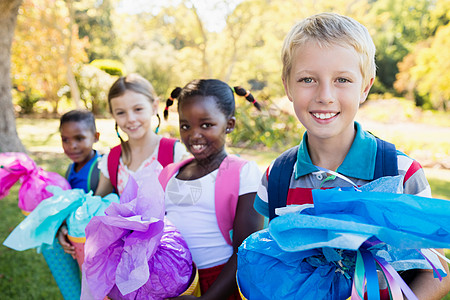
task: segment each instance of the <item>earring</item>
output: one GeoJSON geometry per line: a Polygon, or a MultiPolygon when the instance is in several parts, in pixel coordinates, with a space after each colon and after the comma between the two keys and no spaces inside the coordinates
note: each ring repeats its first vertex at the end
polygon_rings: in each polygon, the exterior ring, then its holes
{"type": "Polygon", "coordinates": [[[159,114],[156,114],[156,115],[158,119],[158,125],[155,130],[155,133],[158,134],[161,122],[161,118],[160,118],[159,114]]]}

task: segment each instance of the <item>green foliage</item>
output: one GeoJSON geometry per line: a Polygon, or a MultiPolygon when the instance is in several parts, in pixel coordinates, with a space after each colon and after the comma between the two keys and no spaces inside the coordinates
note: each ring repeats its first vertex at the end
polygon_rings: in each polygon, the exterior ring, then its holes
{"type": "Polygon", "coordinates": [[[112,76],[123,76],[124,72],[124,65],[119,61],[108,59],[97,59],[93,61],[89,64],[107,73],[112,76]]]}
{"type": "Polygon", "coordinates": [[[40,95],[37,91],[33,89],[28,87],[24,87],[23,85],[19,85],[15,87],[13,94],[13,103],[17,104],[20,108],[20,109],[19,113],[23,115],[29,115],[35,112],[34,109],[35,105],[38,101],[42,99],[42,95],[40,95]]]}
{"type": "Polygon", "coordinates": [[[86,41],[79,39],[75,24],[71,22],[71,17],[69,7],[72,1],[52,0],[25,0],[19,10],[14,41],[11,53],[12,67],[12,74],[14,74],[14,81],[38,91],[37,93],[42,95],[42,100],[51,105],[53,113],[57,114],[59,101],[58,92],[60,88],[68,83],[67,77],[68,71],[86,60],[86,55],[85,51],[86,41]]]}
{"type": "Polygon", "coordinates": [[[247,102],[238,104],[235,115],[236,117],[236,127],[231,136],[231,145],[238,148],[257,149],[270,149],[273,151],[283,151],[298,144],[302,138],[304,130],[296,117],[276,108],[270,101],[266,101],[261,112],[257,110],[247,102]]]}
{"type": "Polygon", "coordinates": [[[109,89],[117,78],[116,76],[112,76],[106,72],[98,68],[91,65],[85,65],[80,68],[76,74],[77,82],[79,86],[81,97],[87,109],[91,110],[96,116],[105,115],[108,111],[108,102],[107,97],[109,89]]]}
{"type": "Polygon", "coordinates": [[[406,55],[412,51],[417,43],[434,35],[438,27],[447,24],[449,20],[447,15],[446,1],[426,0],[405,0],[401,1],[393,0],[379,0],[373,2],[372,6],[364,24],[373,29],[373,37],[377,50],[378,77],[381,83],[388,89],[392,89],[398,69],[397,65],[406,55]]]}
{"type": "Polygon", "coordinates": [[[412,79],[417,83],[417,91],[420,96],[428,101],[432,108],[446,110],[449,108],[450,102],[450,88],[449,84],[450,78],[450,55],[449,51],[442,51],[442,49],[450,49],[450,24],[439,29],[433,39],[430,46],[422,49],[417,53],[416,64],[410,71],[412,79]]]}
{"type": "MultiPolygon", "coordinates": [[[[87,48],[87,53],[89,61],[92,61],[96,59],[105,59],[107,58],[120,59],[116,52],[116,34],[113,26],[114,10],[114,0],[108,0],[97,1],[87,0],[79,0],[74,2],[75,9],[74,18],[79,28],[79,34],[80,38],[86,38],[89,40],[89,44],[87,48]]],[[[119,74],[110,74],[114,76],[119,74]]]]}
{"type": "Polygon", "coordinates": [[[178,74],[173,71],[177,69],[176,53],[172,45],[163,45],[156,41],[149,41],[144,48],[135,48],[127,54],[127,68],[130,72],[134,72],[138,73],[150,81],[154,88],[157,95],[159,95],[162,101],[164,101],[172,90],[177,86],[181,85],[178,74]]]}

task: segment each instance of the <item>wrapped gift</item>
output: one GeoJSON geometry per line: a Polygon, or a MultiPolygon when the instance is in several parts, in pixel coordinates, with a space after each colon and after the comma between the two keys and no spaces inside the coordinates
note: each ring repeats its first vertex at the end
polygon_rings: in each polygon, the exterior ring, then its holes
{"type": "Polygon", "coordinates": [[[136,181],[131,175],[120,199],[120,204],[114,203],[106,209],[105,216],[94,217],[86,228],[85,261],[83,267],[83,274],[82,299],[102,299],[108,295],[113,299],[163,299],[180,295],[190,287],[194,272],[192,258],[187,245],[180,233],[165,217],[164,194],[158,179],[160,168],[145,168],[145,172],[135,174],[136,181]]]}
{"type": "Polygon", "coordinates": [[[346,299],[352,295],[352,299],[363,299],[366,292],[369,299],[380,299],[378,274],[383,274],[392,297],[396,299],[404,293],[410,299],[416,299],[413,293],[396,272],[413,269],[432,269],[436,277],[440,279],[446,275],[435,250],[430,248],[450,248],[450,224],[447,219],[450,214],[450,201],[396,193],[401,182],[401,175],[390,178],[385,177],[372,182],[366,187],[341,189],[313,190],[314,207],[306,206],[291,206],[277,210],[280,216],[270,221],[269,228],[255,233],[246,239],[239,249],[237,278],[241,293],[245,299],[346,299]]]}

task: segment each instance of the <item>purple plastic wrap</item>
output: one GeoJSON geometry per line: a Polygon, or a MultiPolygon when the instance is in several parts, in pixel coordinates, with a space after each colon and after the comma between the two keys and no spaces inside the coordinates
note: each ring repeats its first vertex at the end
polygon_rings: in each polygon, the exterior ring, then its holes
{"type": "Polygon", "coordinates": [[[70,185],[65,178],[58,174],[53,172],[48,172],[37,166],[33,160],[25,154],[20,152],[7,152],[5,153],[0,153],[0,199],[1,199],[8,195],[10,189],[17,181],[21,180],[21,185],[18,196],[18,207],[26,213],[30,212],[43,200],[52,196],[52,194],[46,190],[46,187],[50,185],[57,186],[65,190],[71,189],[70,185]]]}
{"type": "Polygon", "coordinates": [[[146,169],[144,174],[136,174],[137,182],[131,176],[120,200],[120,204],[114,203],[105,210],[106,216],[95,217],[91,220],[86,228],[85,258],[83,270],[87,286],[83,286],[82,299],[102,299],[108,294],[114,299],[162,299],[179,295],[188,287],[192,271],[192,258],[186,243],[177,229],[164,218],[164,194],[157,178],[159,171],[146,169]]]}

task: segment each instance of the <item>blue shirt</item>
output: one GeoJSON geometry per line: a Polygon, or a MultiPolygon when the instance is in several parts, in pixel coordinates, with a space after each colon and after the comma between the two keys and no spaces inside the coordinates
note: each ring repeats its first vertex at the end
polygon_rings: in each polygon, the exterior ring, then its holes
{"type": "Polygon", "coordinates": [[[75,172],[75,163],[72,163],[70,169],[69,174],[67,179],[72,189],[77,188],[83,189],[86,193],[89,192],[88,186],[88,181],[90,178],[91,168],[94,167],[98,167],[92,164],[96,163],[100,155],[94,150],[95,151],[95,155],[90,159],[88,163],[87,163],[77,172],[75,172]]]}

